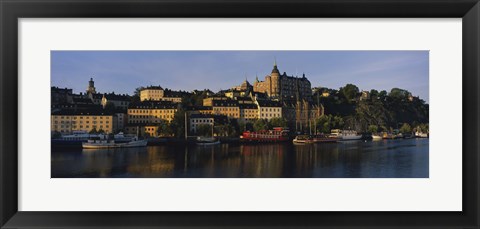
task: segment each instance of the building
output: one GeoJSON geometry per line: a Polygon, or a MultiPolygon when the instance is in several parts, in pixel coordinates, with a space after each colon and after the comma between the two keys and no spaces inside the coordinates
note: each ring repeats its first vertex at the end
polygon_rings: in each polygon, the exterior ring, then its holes
{"type": "Polygon", "coordinates": [[[294,127],[295,131],[300,131],[300,132],[304,131],[308,127],[309,123],[324,115],[324,109],[323,105],[319,103],[315,104],[304,99],[303,100],[291,101],[283,101],[283,107],[282,114],[292,128],[294,127]]]}
{"type": "Polygon", "coordinates": [[[72,103],[72,98],[73,100],[72,93],[72,89],[62,88],[55,87],[51,87],[51,105],[64,104],[72,103]]]}
{"type": "MultiPolygon", "coordinates": [[[[224,115],[230,118],[234,118],[236,119],[240,118],[240,110],[237,101],[229,98],[227,99],[221,99],[217,100],[215,99],[211,100],[212,114],[217,115],[224,115]]],[[[204,106],[207,106],[209,105],[205,105],[205,101],[204,106]]],[[[211,103],[206,103],[209,104],[211,103]]]]}
{"type": "Polygon", "coordinates": [[[282,105],[281,103],[277,101],[265,100],[256,100],[255,103],[257,105],[258,109],[258,118],[263,119],[267,119],[269,120],[273,118],[281,118],[282,116],[282,105]]]}
{"type": "Polygon", "coordinates": [[[194,114],[213,114],[213,107],[211,106],[190,106],[186,107],[186,109],[189,113],[194,114]]]}
{"type": "Polygon", "coordinates": [[[127,111],[127,117],[129,125],[143,124],[159,124],[163,121],[169,122],[172,121],[179,105],[170,102],[160,101],[144,101],[137,104],[131,104],[127,111]]]}
{"type": "Polygon", "coordinates": [[[158,86],[152,86],[145,88],[140,91],[140,100],[143,101],[168,101],[174,103],[181,103],[185,92],[180,92],[167,89],[163,89],[162,87],[158,86]]]}
{"type": "Polygon", "coordinates": [[[143,88],[140,92],[140,100],[143,101],[151,100],[154,101],[160,101],[164,96],[164,89],[160,86],[148,86],[150,87],[143,88]]]}
{"type": "Polygon", "coordinates": [[[216,101],[224,101],[231,100],[233,99],[223,96],[213,96],[211,97],[210,97],[203,99],[203,106],[211,106],[209,107],[213,106],[213,102],[216,101]]]}
{"type": "Polygon", "coordinates": [[[259,81],[257,76],[252,89],[256,92],[266,93],[269,97],[273,98],[284,99],[294,98],[297,94],[302,98],[311,99],[312,93],[311,84],[309,80],[305,77],[305,74],[301,77],[288,76],[286,73],[281,74],[275,61],[274,67],[270,75],[266,75],[264,81],[259,81]]]}
{"type": "Polygon", "coordinates": [[[92,110],[87,112],[83,111],[78,112],[69,110],[62,110],[51,113],[51,132],[58,132],[64,134],[69,134],[75,131],[84,131],[88,132],[93,131],[102,131],[105,133],[116,133],[117,129],[116,122],[117,124],[117,116],[114,114],[105,113],[101,111],[92,110]]]}
{"type": "Polygon", "coordinates": [[[223,125],[228,123],[228,117],[223,115],[200,114],[199,114],[191,114],[189,118],[189,124],[190,131],[192,134],[196,134],[198,126],[203,125],[211,125],[209,126],[223,125]]]}
{"type": "Polygon", "coordinates": [[[95,89],[93,78],[90,78],[90,82],[89,80],[88,85],[86,92],[86,94],[95,94],[97,93],[96,91],[96,87],[95,89]]]}
{"type": "Polygon", "coordinates": [[[366,91],[362,91],[359,99],[362,101],[363,100],[369,100],[370,98],[370,92],[366,91]]]}
{"type": "Polygon", "coordinates": [[[257,105],[252,103],[241,103],[237,106],[239,106],[240,116],[240,120],[246,122],[252,122],[258,119],[259,117],[259,110],[257,105]]]}
{"type": "Polygon", "coordinates": [[[121,95],[112,93],[106,94],[107,93],[103,94],[101,101],[101,105],[105,108],[108,103],[112,103],[116,109],[117,108],[118,108],[122,110],[127,110],[131,100],[130,96],[126,95],[121,95]]]}

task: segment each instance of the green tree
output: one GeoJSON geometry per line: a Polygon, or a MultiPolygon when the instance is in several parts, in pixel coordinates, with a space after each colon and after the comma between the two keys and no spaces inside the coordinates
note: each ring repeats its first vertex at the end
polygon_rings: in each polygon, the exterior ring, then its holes
{"type": "Polygon", "coordinates": [[[57,138],[61,138],[62,134],[60,132],[56,131],[54,131],[52,135],[52,139],[53,137],[54,139],[57,138]]]}
{"type": "Polygon", "coordinates": [[[96,127],[93,127],[89,132],[89,134],[97,134],[98,133],[96,127]]]}
{"type": "Polygon", "coordinates": [[[256,120],[253,126],[254,130],[257,131],[263,130],[267,130],[269,129],[268,124],[268,122],[264,119],[259,119],[257,120],[256,120]]]}
{"type": "Polygon", "coordinates": [[[287,127],[287,120],[284,118],[277,117],[275,118],[271,118],[269,121],[269,126],[274,127],[287,127]]]}
{"type": "Polygon", "coordinates": [[[359,88],[355,85],[351,84],[347,84],[345,87],[341,87],[339,91],[341,95],[343,95],[346,99],[349,102],[356,98],[359,92],[359,88]]]}
{"type": "Polygon", "coordinates": [[[134,92],[133,96],[131,97],[131,101],[132,103],[136,103],[140,102],[140,91],[146,88],[142,87],[137,87],[134,92]]]}
{"type": "Polygon", "coordinates": [[[206,124],[199,124],[201,125],[197,125],[196,130],[196,135],[201,136],[212,136],[212,125],[206,124]]]}
{"type": "Polygon", "coordinates": [[[408,91],[403,89],[397,88],[392,88],[388,96],[394,99],[407,99],[408,96],[412,94],[408,91]]]}
{"type": "Polygon", "coordinates": [[[170,123],[170,127],[172,130],[174,136],[178,138],[184,138],[185,136],[185,115],[186,113],[184,109],[180,106],[178,107],[173,119],[170,123]]]}
{"type": "Polygon", "coordinates": [[[378,126],[376,125],[369,125],[367,131],[369,133],[377,133],[378,131],[378,126]]]}
{"type": "Polygon", "coordinates": [[[400,129],[400,132],[403,133],[410,133],[412,132],[412,128],[411,127],[408,123],[404,123],[400,129]]]}

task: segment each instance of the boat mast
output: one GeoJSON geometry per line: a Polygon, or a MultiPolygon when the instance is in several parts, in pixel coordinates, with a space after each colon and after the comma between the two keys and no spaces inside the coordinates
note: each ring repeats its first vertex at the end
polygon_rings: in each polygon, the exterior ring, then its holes
{"type": "Polygon", "coordinates": [[[187,111],[185,111],[185,126],[184,124],[185,128],[185,140],[187,140],[188,136],[187,129],[188,125],[187,124],[187,111]]]}
{"type": "Polygon", "coordinates": [[[312,120],[309,119],[308,122],[308,126],[310,129],[310,135],[312,135],[312,120]]]}

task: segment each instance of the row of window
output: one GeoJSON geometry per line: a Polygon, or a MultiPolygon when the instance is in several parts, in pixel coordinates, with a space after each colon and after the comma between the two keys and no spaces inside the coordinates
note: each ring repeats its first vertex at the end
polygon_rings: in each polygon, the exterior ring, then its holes
{"type": "Polygon", "coordinates": [[[192,121],[191,119],[192,123],[211,123],[214,121],[211,119],[192,119],[192,121]]]}
{"type": "MultiPolygon", "coordinates": [[[[100,119],[104,119],[104,116],[79,116],[81,117],[77,117],[80,119],[94,119],[94,120],[98,118],[100,119]]],[[[71,119],[71,116],[53,116],[55,120],[56,119],[71,119]]],[[[76,119],[78,118],[76,117],[78,116],[73,116],[74,121],[76,119]]],[[[105,119],[109,119],[112,117],[105,117],[105,119]]]]}
{"type": "Polygon", "coordinates": [[[131,115],[130,114],[129,119],[138,119],[153,118],[157,118],[170,119],[174,117],[174,115],[156,115],[152,116],[146,115],[131,115]]]}
{"type": "MultiPolygon", "coordinates": [[[[71,122],[67,121],[60,121],[61,124],[68,124],[71,122]]],[[[76,124],[77,122],[75,121],[71,121],[72,124],[76,124]]],[[[58,121],[54,121],[55,125],[56,124],[60,123],[58,121]]],[[[93,124],[97,124],[97,121],[92,121],[93,124]]],[[[83,124],[83,121],[79,121],[80,124],[83,124]]],[[[87,124],[91,122],[89,121],[85,121],[86,124],[87,122],[87,124]]],[[[100,124],[103,124],[103,121],[99,121],[100,124]]],[[[106,121],[104,122],[108,124],[109,122],[110,121],[106,121]]]]}
{"type": "Polygon", "coordinates": [[[281,117],[281,115],[279,114],[271,114],[273,113],[266,114],[262,113],[261,116],[262,118],[267,117],[281,117]]]}
{"type": "Polygon", "coordinates": [[[135,114],[146,113],[175,113],[175,110],[171,109],[161,109],[145,110],[137,110],[132,109],[128,110],[129,115],[131,113],[135,114]]]}
{"type": "MultiPolygon", "coordinates": [[[[92,128],[96,128],[97,130],[102,129],[107,129],[111,127],[108,125],[103,125],[97,126],[93,125],[92,128]]],[[[57,126],[59,125],[54,125],[54,129],[58,129],[60,127],[61,129],[70,128],[70,126],[71,125],[63,125],[57,126]]],[[[83,129],[84,127],[84,125],[74,125],[72,126],[71,127],[71,128],[75,129],[80,128],[78,129],[83,129]]],[[[90,125],[85,125],[85,128],[90,128],[90,125]]]]}

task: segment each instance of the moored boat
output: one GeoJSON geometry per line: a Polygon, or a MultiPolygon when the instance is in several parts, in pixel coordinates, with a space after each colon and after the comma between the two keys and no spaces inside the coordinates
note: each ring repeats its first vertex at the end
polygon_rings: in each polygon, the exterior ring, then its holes
{"type": "Polygon", "coordinates": [[[135,138],[128,142],[118,142],[115,140],[110,140],[106,138],[95,137],[90,139],[86,142],[82,143],[82,148],[87,149],[99,149],[120,148],[126,148],[139,147],[143,147],[147,146],[147,140],[140,140],[135,137],[135,138]]]}
{"type": "Polygon", "coordinates": [[[354,130],[345,130],[333,129],[331,132],[331,136],[336,137],[341,141],[356,140],[360,140],[362,137],[362,135],[356,134],[358,133],[354,130]]]}
{"type": "Polygon", "coordinates": [[[276,127],[271,130],[265,130],[254,132],[248,131],[242,132],[244,133],[240,136],[240,140],[243,142],[281,142],[288,141],[289,139],[288,135],[289,131],[288,129],[280,127],[276,127]]]}
{"type": "Polygon", "coordinates": [[[429,134],[428,133],[418,132],[419,131],[415,132],[415,136],[418,138],[428,138],[429,136],[429,134]]]}
{"type": "Polygon", "coordinates": [[[197,137],[196,143],[197,145],[206,146],[215,145],[220,144],[220,141],[217,139],[213,137],[197,137]]]}
{"type": "Polygon", "coordinates": [[[297,144],[301,144],[314,143],[314,141],[312,137],[307,135],[298,135],[293,139],[293,143],[297,144]]]}
{"type": "Polygon", "coordinates": [[[384,138],[378,134],[372,134],[372,140],[376,141],[377,140],[381,140],[384,138]]]}
{"type": "Polygon", "coordinates": [[[337,137],[329,135],[320,134],[312,137],[314,143],[331,143],[336,142],[340,139],[337,137]]]}

